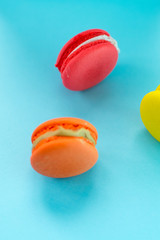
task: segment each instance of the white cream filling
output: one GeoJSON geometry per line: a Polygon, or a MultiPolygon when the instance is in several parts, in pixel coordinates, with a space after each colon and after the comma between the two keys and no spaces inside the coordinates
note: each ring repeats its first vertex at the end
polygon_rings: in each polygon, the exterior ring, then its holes
{"type": "Polygon", "coordinates": [[[118,52],[120,52],[120,49],[118,47],[117,41],[110,36],[104,35],[100,35],[89,39],[82,43],[73,50],[68,56],[68,57],[75,51],[84,45],[85,45],[92,42],[100,40],[104,40],[109,42],[113,45],[114,45],[118,52]]]}
{"type": "Polygon", "coordinates": [[[64,127],[59,127],[58,129],[53,131],[49,131],[45,133],[40,136],[34,141],[32,145],[32,149],[35,148],[36,145],[42,140],[46,138],[47,138],[55,136],[59,136],[74,137],[81,137],[85,138],[89,140],[95,145],[96,145],[96,143],[94,139],[91,135],[90,131],[86,129],[82,128],[77,130],[67,129],[62,128],[64,127]]]}

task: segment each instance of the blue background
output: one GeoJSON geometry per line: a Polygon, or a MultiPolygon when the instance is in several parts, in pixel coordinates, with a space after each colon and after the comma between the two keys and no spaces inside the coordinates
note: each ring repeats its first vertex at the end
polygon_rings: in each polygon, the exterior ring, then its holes
{"type": "Polygon", "coordinates": [[[83,239],[140,240],[160,240],[160,145],[145,129],[141,121],[139,110],[141,100],[146,93],[156,89],[160,82],[160,1],[127,1],[123,0],[103,1],[44,1],[16,1],[0,0],[0,123],[1,127],[0,150],[0,240],[17,239],[77,240],[83,239]],[[99,134],[97,148],[99,152],[99,160],[95,167],[88,172],[80,176],[68,179],[53,179],[41,176],[30,167],[31,144],[30,137],[35,127],[50,118],[70,116],[86,119],[95,125],[99,134]],[[61,48],[71,37],[80,32],[92,28],[99,28],[107,30],[117,41],[121,50],[117,66],[107,79],[97,86],[84,92],[72,92],[63,87],[59,72],[54,66],[56,59],[61,48]]]}

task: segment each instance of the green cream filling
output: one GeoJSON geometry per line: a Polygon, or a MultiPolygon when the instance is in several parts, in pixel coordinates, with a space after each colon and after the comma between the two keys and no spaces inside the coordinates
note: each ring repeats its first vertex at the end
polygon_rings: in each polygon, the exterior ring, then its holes
{"type": "Polygon", "coordinates": [[[53,131],[49,131],[40,136],[33,142],[32,149],[35,148],[36,145],[42,140],[46,138],[47,138],[55,136],[59,136],[72,137],[82,137],[90,141],[95,145],[96,145],[94,138],[91,136],[90,131],[84,128],[78,129],[79,130],[64,129],[63,127],[59,127],[57,130],[53,131]]]}

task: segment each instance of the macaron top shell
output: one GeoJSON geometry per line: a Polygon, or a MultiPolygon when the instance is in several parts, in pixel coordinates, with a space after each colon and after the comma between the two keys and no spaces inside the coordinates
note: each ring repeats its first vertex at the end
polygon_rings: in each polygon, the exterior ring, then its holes
{"type": "Polygon", "coordinates": [[[61,70],[63,63],[66,59],[69,54],[79,45],[85,41],[93,37],[99,36],[104,34],[105,35],[110,36],[109,33],[103,30],[99,29],[93,29],[85,31],[84,31],[78,34],[69,40],[63,47],[60,52],[58,56],[57,61],[55,65],[59,70],[60,72],[61,70]]]}
{"type": "Polygon", "coordinates": [[[68,128],[75,129],[82,128],[89,129],[94,136],[96,142],[97,142],[98,134],[96,128],[90,123],[82,119],[74,118],[70,117],[66,117],[64,118],[58,118],[50,120],[47,121],[41,124],[36,128],[32,134],[31,138],[32,144],[37,137],[45,132],[46,132],[54,128],[54,127],[56,128],[58,126],[63,126],[64,128],[68,128]]]}

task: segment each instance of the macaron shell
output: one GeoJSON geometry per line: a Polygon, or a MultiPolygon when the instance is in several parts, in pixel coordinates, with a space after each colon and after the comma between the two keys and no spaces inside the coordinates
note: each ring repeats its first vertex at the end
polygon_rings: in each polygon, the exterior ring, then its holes
{"type": "Polygon", "coordinates": [[[87,89],[94,86],[106,78],[111,72],[114,68],[117,62],[118,58],[118,52],[114,45],[113,45],[109,42],[104,42],[106,43],[101,43],[89,46],[81,51],[76,55],[69,61],[61,74],[64,86],[71,90],[78,91],[87,89]]]}
{"type": "Polygon", "coordinates": [[[62,62],[63,58],[67,57],[68,53],[70,52],[80,44],[86,40],[88,40],[90,38],[101,35],[105,35],[110,36],[109,33],[103,30],[99,29],[89,29],[91,30],[87,30],[82,32],[78,34],[72,38],[64,45],[59,54],[57,60],[56,65],[59,69],[60,70],[61,60],[62,62]]]}
{"type": "Polygon", "coordinates": [[[160,142],[160,91],[156,90],[156,91],[151,92],[144,96],[144,97],[142,100],[140,108],[141,117],[144,124],[147,129],[154,138],[160,142]]]}
{"type": "Polygon", "coordinates": [[[75,176],[83,173],[89,170],[96,162],[98,158],[98,153],[95,147],[91,144],[81,138],[67,137],[62,137],[57,140],[47,143],[43,145],[33,152],[31,159],[31,164],[34,169],[39,173],[46,176],[50,177],[59,178],[63,178],[75,176]]]}
{"type": "Polygon", "coordinates": [[[90,123],[89,122],[82,119],[70,117],[63,117],[61,118],[57,118],[49,120],[41,124],[36,128],[32,134],[32,135],[31,139],[33,143],[34,136],[38,134],[37,133],[41,132],[43,129],[48,128],[55,125],[63,125],[61,124],[75,125],[90,129],[92,131],[95,133],[96,139],[94,140],[97,140],[98,136],[98,134],[96,128],[90,123]]]}

